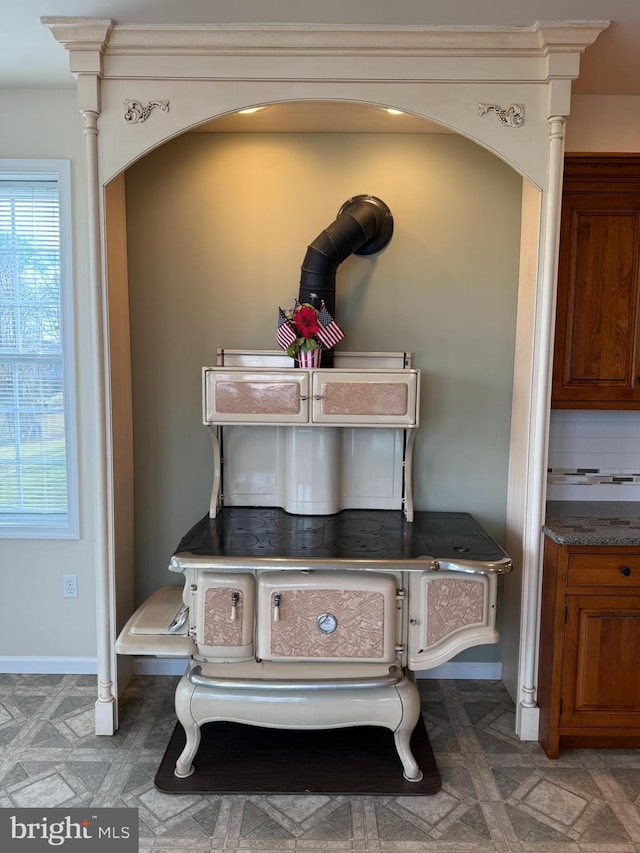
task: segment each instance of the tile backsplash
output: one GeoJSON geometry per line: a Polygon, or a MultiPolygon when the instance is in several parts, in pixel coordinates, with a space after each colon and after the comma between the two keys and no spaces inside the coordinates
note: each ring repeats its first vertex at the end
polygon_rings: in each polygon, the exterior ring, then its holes
{"type": "Polygon", "coordinates": [[[640,501],[640,411],[551,410],[547,491],[547,500],[621,500],[640,501]]]}

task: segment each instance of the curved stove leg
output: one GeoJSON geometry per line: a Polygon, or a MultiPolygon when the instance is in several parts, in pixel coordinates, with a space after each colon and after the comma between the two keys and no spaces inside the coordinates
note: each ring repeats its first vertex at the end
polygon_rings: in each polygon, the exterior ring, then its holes
{"type": "Polygon", "coordinates": [[[403,766],[403,775],[408,781],[417,782],[423,778],[423,774],[419,767],[410,747],[410,740],[421,713],[420,697],[415,683],[407,678],[395,686],[401,701],[403,710],[401,722],[394,732],[394,739],[397,752],[403,766]]]}
{"type": "Polygon", "coordinates": [[[192,762],[199,747],[201,738],[200,727],[192,721],[186,726],[182,723],[185,730],[187,742],[183,751],[177,760],[174,771],[174,775],[179,778],[186,778],[193,774],[195,770],[192,762]]]}
{"type": "Polygon", "coordinates": [[[174,775],[179,778],[186,778],[193,774],[195,768],[192,763],[200,744],[201,736],[200,727],[193,718],[191,711],[191,698],[195,689],[185,673],[181,679],[176,689],[175,706],[178,719],[184,729],[186,736],[186,745],[177,760],[174,775]]]}

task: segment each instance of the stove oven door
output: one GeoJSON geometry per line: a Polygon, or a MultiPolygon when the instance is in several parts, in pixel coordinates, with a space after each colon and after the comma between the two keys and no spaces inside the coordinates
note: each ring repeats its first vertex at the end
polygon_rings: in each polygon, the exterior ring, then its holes
{"type": "Polygon", "coordinates": [[[192,589],[193,605],[190,609],[190,631],[196,642],[199,656],[210,661],[236,661],[254,659],[254,615],[255,581],[252,573],[225,573],[201,570],[192,589]]]}
{"type": "Polygon", "coordinates": [[[463,572],[441,570],[436,572],[410,573],[409,590],[408,665],[411,670],[425,670],[447,662],[464,649],[478,645],[498,642],[499,635],[495,628],[497,584],[497,576],[493,574],[470,574],[463,572]]]}
{"type": "Polygon", "coordinates": [[[260,659],[277,661],[392,662],[397,658],[397,579],[391,574],[360,571],[348,572],[329,571],[291,572],[264,572],[258,579],[257,655],[260,659]]]}

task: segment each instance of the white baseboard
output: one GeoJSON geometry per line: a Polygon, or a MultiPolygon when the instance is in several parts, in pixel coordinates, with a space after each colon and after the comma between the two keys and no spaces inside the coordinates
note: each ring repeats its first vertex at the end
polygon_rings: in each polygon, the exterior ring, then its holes
{"type": "Polygon", "coordinates": [[[0,656],[0,673],[31,674],[97,674],[97,658],[70,657],[0,656]]]}

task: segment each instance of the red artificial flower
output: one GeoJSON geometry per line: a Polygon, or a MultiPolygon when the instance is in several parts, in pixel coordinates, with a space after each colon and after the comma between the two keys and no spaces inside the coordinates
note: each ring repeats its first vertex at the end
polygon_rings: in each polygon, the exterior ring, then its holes
{"type": "Polygon", "coordinates": [[[306,339],[313,337],[319,331],[318,316],[317,310],[311,306],[303,305],[294,312],[294,321],[296,328],[300,335],[306,339]]]}

